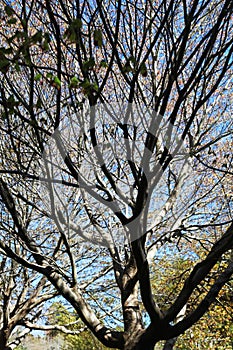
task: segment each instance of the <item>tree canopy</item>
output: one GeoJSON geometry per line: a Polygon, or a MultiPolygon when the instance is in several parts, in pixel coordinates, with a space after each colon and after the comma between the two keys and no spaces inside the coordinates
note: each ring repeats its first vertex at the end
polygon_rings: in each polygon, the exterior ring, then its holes
{"type": "Polygon", "coordinates": [[[232,250],[233,246],[232,197],[232,139],[233,123],[231,119],[233,46],[232,28],[233,0],[188,0],[84,1],[55,0],[35,1],[21,0],[17,2],[1,0],[0,67],[0,128],[1,132],[0,199],[2,209],[0,245],[1,253],[25,267],[41,274],[74,309],[84,324],[105,347],[121,349],[153,349],[157,342],[175,339],[199,320],[212,306],[224,286],[229,285],[233,271],[232,250]],[[152,265],[167,258],[168,263],[175,253],[193,265],[191,269],[184,268],[183,277],[172,299],[162,297],[157,300],[155,289],[160,289],[160,283],[168,284],[170,263],[160,266],[156,284],[152,276],[152,265]],[[204,284],[206,290],[198,293],[204,284]],[[26,217],[30,211],[30,222],[26,217]],[[18,244],[10,244],[11,239],[18,244]]]}

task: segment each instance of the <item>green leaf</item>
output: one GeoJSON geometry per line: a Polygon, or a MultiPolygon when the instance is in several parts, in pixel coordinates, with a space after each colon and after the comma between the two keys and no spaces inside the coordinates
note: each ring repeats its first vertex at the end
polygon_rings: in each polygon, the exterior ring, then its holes
{"type": "Polygon", "coordinates": [[[11,6],[7,5],[5,7],[5,11],[8,16],[12,16],[14,13],[14,12],[11,6]]]}
{"type": "Polygon", "coordinates": [[[12,24],[16,24],[17,23],[17,19],[14,17],[10,19],[9,19],[7,23],[11,25],[12,24]]]}
{"type": "Polygon", "coordinates": [[[102,31],[100,29],[96,29],[94,32],[94,45],[98,47],[102,47],[103,41],[102,31]]]}
{"type": "Polygon", "coordinates": [[[3,112],[1,115],[1,119],[4,120],[8,119],[7,118],[7,113],[3,112]]]}
{"type": "Polygon", "coordinates": [[[42,106],[42,101],[40,97],[38,97],[36,104],[36,109],[40,109],[42,106]]]}
{"type": "Polygon", "coordinates": [[[51,85],[52,83],[52,87],[53,85],[56,89],[60,90],[61,86],[61,82],[59,78],[56,76],[54,76],[51,85]]]}
{"type": "Polygon", "coordinates": [[[98,92],[99,88],[98,84],[96,82],[92,84],[92,88],[94,91],[98,92]]]}
{"type": "Polygon", "coordinates": [[[15,70],[18,72],[20,72],[21,68],[20,70],[20,66],[18,62],[16,62],[15,65],[15,70]]]}
{"type": "Polygon", "coordinates": [[[80,80],[76,77],[72,77],[71,80],[72,83],[78,83],[79,81],[80,80]]]}
{"type": "Polygon", "coordinates": [[[48,51],[49,49],[49,43],[51,42],[51,38],[49,34],[49,33],[46,32],[44,35],[44,39],[41,43],[41,47],[43,51],[48,51]]]}
{"type": "Polygon", "coordinates": [[[98,84],[97,83],[97,82],[92,83],[87,79],[86,79],[82,82],[81,82],[79,86],[83,89],[83,93],[86,95],[87,95],[93,92],[98,92],[99,88],[98,84]]]}
{"type": "Polygon", "coordinates": [[[79,19],[74,19],[70,24],[68,28],[66,30],[64,34],[64,38],[69,40],[72,43],[78,42],[79,40],[79,30],[80,30],[82,26],[82,22],[81,19],[77,18],[79,19]]]}
{"type": "Polygon", "coordinates": [[[143,62],[140,67],[140,72],[143,77],[146,77],[147,75],[147,68],[145,63],[143,62]]]}
{"type": "Polygon", "coordinates": [[[43,51],[48,51],[49,49],[49,44],[47,40],[45,40],[41,43],[41,47],[43,51]]]}
{"type": "Polygon", "coordinates": [[[7,98],[7,103],[8,113],[12,115],[15,111],[14,108],[19,106],[20,102],[15,100],[14,95],[10,95],[8,99],[7,98]]]}
{"type": "Polygon", "coordinates": [[[31,38],[32,42],[34,43],[41,42],[43,37],[43,34],[41,30],[38,30],[40,31],[36,31],[38,32],[34,34],[31,38]]]}
{"type": "Polygon", "coordinates": [[[0,58],[2,54],[4,55],[7,54],[5,55],[10,54],[14,51],[13,50],[10,46],[9,48],[2,47],[0,47],[0,58]]]}
{"type": "Polygon", "coordinates": [[[22,26],[25,27],[27,24],[27,20],[25,19],[21,19],[22,26]]]}
{"type": "Polygon", "coordinates": [[[70,81],[69,88],[77,88],[79,83],[79,79],[76,77],[72,77],[70,81]]]}
{"type": "Polygon", "coordinates": [[[75,43],[77,39],[77,36],[75,30],[74,30],[69,27],[65,32],[64,35],[64,39],[66,39],[71,43],[75,43]]]}
{"type": "Polygon", "coordinates": [[[126,73],[132,72],[133,69],[132,68],[129,61],[127,61],[125,65],[123,67],[123,72],[126,73]]]}
{"type": "Polygon", "coordinates": [[[35,81],[39,81],[41,79],[42,75],[39,73],[35,75],[34,79],[35,81]]]}
{"type": "Polygon", "coordinates": [[[82,88],[84,95],[88,95],[92,92],[93,88],[92,87],[92,83],[87,79],[85,79],[82,83],[81,81],[80,87],[82,88]]]}
{"type": "Polygon", "coordinates": [[[129,61],[135,64],[136,64],[136,60],[134,56],[130,56],[128,60],[129,61]]]}
{"type": "Polygon", "coordinates": [[[100,67],[104,68],[108,68],[108,63],[104,60],[103,59],[100,63],[100,67]]]}
{"type": "Polygon", "coordinates": [[[49,33],[47,32],[45,33],[44,34],[44,38],[49,44],[51,42],[51,38],[49,33]]]}
{"type": "Polygon", "coordinates": [[[75,18],[71,24],[71,26],[75,29],[81,29],[82,27],[82,20],[78,18],[76,20],[75,18]]]}
{"type": "Polygon", "coordinates": [[[50,80],[50,84],[57,89],[60,90],[61,86],[61,82],[59,78],[57,76],[53,76],[53,74],[51,73],[47,73],[46,77],[50,80]]]}
{"type": "Polygon", "coordinates": [[[61,85],[61,83],[60,79],[56,76],[54,78],[54,82],[57,84],[61,85]]]}
{"type": "Polygon", "coordinates": [[[83,64],[83,67],[84,71],[87,71],[93,68],[95,64],[95,61],[93,57],[91,58],[87,61],[86,60],[83,64]]]}
{"type": "Polygon", "coordinates": [[[13,94],[12,94],[8,97],[7,102],[8,103],[15,103],[15,99],[13,94]]]}
{"type": "Polygon", "coordinates": [[[7,42],[10,44],[11,43],[16,39],[21,39],[26,37],[26,33],[23,31],[16,30],[16,33],[13,35],[7,38],[7,42]]]}
{"type": "Polygon", "coordinates": [[[8,69],[10,65],[8,58],[7,60],[6,57],[2,57],[4,58],[1,58],[0,63],[0,71],[2,72],[6,72],[8,69]]]}
{"type": "Polygon", "coordinates": [[[89,89],[91,86],[91,84],[89,80],[87,79],[84,80],[84,81],[80,83],[80,87],[82,87],[84,89],[89,89]]]}
{"type": "Polygon", "coordinates": [[[29,125],[33,126],[34,127],[38,127],[37,121],[35,120],[30,120],[29,125]]]}

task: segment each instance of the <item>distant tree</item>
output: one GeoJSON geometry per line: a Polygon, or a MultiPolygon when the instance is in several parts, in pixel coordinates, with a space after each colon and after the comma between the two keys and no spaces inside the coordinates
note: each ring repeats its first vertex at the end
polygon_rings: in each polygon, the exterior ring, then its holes
{"type": "Polygon", "coordinates": [[[56,330],[52,330],[47,336],[51,339],[58,336],[62,336],[64,340],[64,346],[61,348],[64,350],[78,349],[83,350],[89,349],[90,350],[101,350],[106,349],[92,334],[86,327],[83,327],[83,323],[77,319],[77,315],[72,313],[64,307],[65,306],[58,302],[52,304],[49,310],[48,323],[51,324],[55,324],[63,326],[65,325],[68,330],[75,332],[75,330],[77,334],[68,334],[62,333],[56,330]]]}
{"type": "Polygon", "coordinates": [[[18,345],[20,346],[17,346],[16,350],[26,350],[28,349],[24,346],[22,345],[18,345]]]}
{"type": "MultiPolygon", "coordinates": [[[[55,296],[56,292],[52,290],[46,278],[26,269],[26,268],[16,262],[11,260],[3,255],[0,259],[0,350],[9,350],[14,349],[31,330],[43,313],[45,303],[55,296]],[[30,322],[31,327],[27,327],[27,322],[30,322]]],[[[10,246],[19,245],[15,242],[11,242],[10,246]]],[[[19,252],[19,247],[15,250],[19,252]]]]}
{"type": "MultiPolygon", "coordinates": [[[[26,267],[43,274],[74,309],[84,324],[102,344],[108,347],[128,350],[153,349],[158,341],[177,338],[204,316],[233,274],[233,261],[229,253],[233,247],[232,196],[232,134],[233,128],[231,115],[233,47],[232,26],[233,0],[192,0],[126,1],[32,1],[22,0],[18,2],[1,0],[2,27],[0,37],[0,124],[1,136],[0,191],[1,205],[9,216],[8,235],[27,251],[27,258],[1,234],[0,247],[4,254],[26,267]],[[163,259],[166,252],[195,255],[199,247],[205,247],[205,253],[185,275],[171,303],[161,306],[154,298],[151,283],[150,266],[154,259],[163,259]],[[33,209],[33,222],[28,226],[23,217],[23,208],[33,209]],[[197,290],[208,280],[207,290],[192,302],[197,290]],[[177,317],[184,306],[189,311],[176,323],[177,317]],[[222,267],[211,274],[217,263],[222,267]],[[108,297],[114,299],[111,304],[105,303],[108,297]]],[[[160,272],[161,276],[168,275],[165,264],[160,272]]]]}
{"type": "MultiPolygon", "coordinates": [[[[187,349],[187,347],[191,349],[231,349],[233,336],[232,317],[232,311],[231,313],[233,298],[232,281],[229,281],[223,288],[213,304],[204,316],[194,325],[182,335],[175,339],[170,340],[162,344],[163,349],[187,349]]],[[[172,304],[175,297],[179,292],[187,276],[193,268],[197,261],[204,253],[203,249],[199,249],[195,256],[190,257],[181,257],[177,255],[167,253],[163,258],[152,266],[152,292],[154,292],[154,298],[161,308],[165,308],[172,304]],[[162,269],[166,269],[166,274],[161,274],[162,269]]],[[[224,261],[214,267],[208,279],[204,280],[195,291],[190,299],[190,306],[184,308],[175,322],[177,322],[183,319],[189,312],[189,308],[192,309],[200,296],[204,296],[208,290],[209,285],[214,277],[225,263],[224,261]]]]}

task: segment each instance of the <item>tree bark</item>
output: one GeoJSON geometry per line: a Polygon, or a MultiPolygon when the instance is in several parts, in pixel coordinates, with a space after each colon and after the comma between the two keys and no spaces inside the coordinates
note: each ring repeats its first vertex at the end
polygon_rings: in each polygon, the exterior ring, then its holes
{"type": "Polygon", "coordinates": [[[144,341],[141,341],[143,334],[146,331],[144,330],[140,330],[142,331],[138,331],[136,334],[132,334],[130,338],[125,342],[124,349],[122,350],[154,350],[154,343],[153,345],[151,341],[151,345],[147,340],[146,344],[144,341]]]}
{"type": "Polygon", "coordinates": [[[172,350],[176,342],[177,338],[173,338],[168,340],[167,340],[164,345],[163,350],[172,350]]]}
{"type": "Polygon", "coordinates": [[[0,350],[11,350],[11,348],[7,347],[8,336],[7,334],[8,332],[6,330],[2,329],[0,331],[0,350]]]}

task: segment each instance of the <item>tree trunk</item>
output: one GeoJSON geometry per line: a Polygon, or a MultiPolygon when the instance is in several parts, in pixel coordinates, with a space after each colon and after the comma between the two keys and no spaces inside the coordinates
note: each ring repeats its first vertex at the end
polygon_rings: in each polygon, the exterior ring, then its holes
{"type": "Polygon", "coordinates": [[[172,350],[176,342],[177,338],[174,338],[167,340],[165,344],[164,345],[163,350],[172,350]]]}
{"type": "Polygon", "coordinates": [[[154,350],[154,345],[146,344],[141,344],[141,341],[139,344],[138,342],[136,343],[133,341],[131,341],[131,344],[126,344],[126,347],[125,345],[124,350],[154,350]]]}
{"type": "Polygon", "coordinates": [[[133,350],[154,350],[154,345],[149,346],[145,347],[144,345],[139,345],[132,349],[133,350]]]}
{"type": "Polygon", "coordinates": [[[154,346],[149,347],[145,348],[145,346],[141,345],[143,346],[137,346],[131,349],[134,350],[154,350],[154,346]]]}
{"type": "Polygon", "coordinates": [[[8,341],[7,331],[5,330],[0,330],[0,350],[12,350],[8,347],[7,346],[7,339],[8,341]]]}
{"type": "Polygon", "coordinates": [[[156,343],[154,340],[155,339],[150,339],[146,336],[145,338],[146,333],[145,329],[139,331],[128,339],[127,340],[124,346],[124,349],[122,350],[154,350],[154,347],[156,343]]]}

